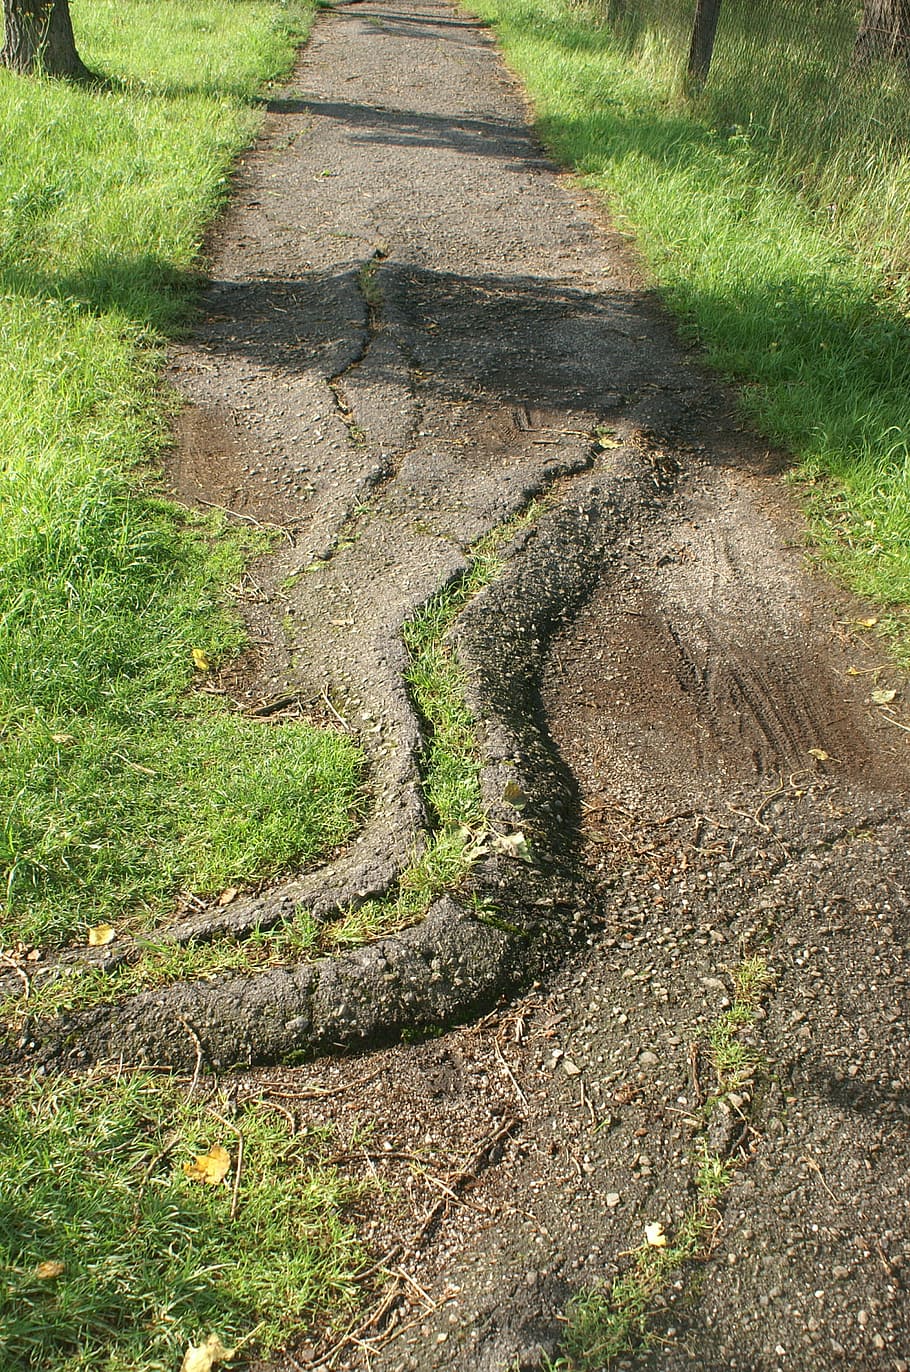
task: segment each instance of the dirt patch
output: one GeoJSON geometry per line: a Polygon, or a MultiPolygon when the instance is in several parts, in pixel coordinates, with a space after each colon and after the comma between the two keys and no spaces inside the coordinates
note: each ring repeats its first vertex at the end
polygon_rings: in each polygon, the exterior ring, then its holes
{"type": "Polygon", "coordinates": [[[320,917],[392,885],[430,825],[421,790],[422,729],[403,681],[402,622],[465,569],[474,541],[548,494],[547,511],[513,541],[505,574],[471,603],[451,631],[479,724],[485,801],[493,824],[531,838],[534,864],[488,855],[472,875],[474,901],[444,896],[419,927],[333,961],[163,989],[61,1026],[30,1026],[22,1047],[68,1060],[111,1056],[193,1067],[201,1042],[210,1068],[367,1046],[490,1011],[482,1023],[418,1043],[237,1078],[239,1090],[271,1094],[300,1121],[334,1120],[354,1168],[373,1170],[397,1192],[372,1214],[374,1251],[390,1276],[348,1338],[315,1346],[307,1331],[272,1368],[532,1369],[558,1350],[571,1295],[627,1271],[651,1221],[673,1235],[697,1201],[696,1160],[706,1150],[730,1169],[709,1239],[651,1303],[652,1349],[622,1352],[615,1366],[771,1369],[907,1368],[909,1050],[906,1027],[908,905],[906,683],[876,657],[858,627],[866,612],[809,574],[772,455],[731,423],[729,404],[679,345],[590,207],[544,160],[485,31],[441,2],[342,8],[321,17],[290,88],[273,103],[265,137],[239,173],[236,198],[213,248],[211,283],[197,336],[175,353],[170,374],[186,404],[170,474],[180,495],[286,530],[257,583],[253,697],[236,677],[219,683],[247,708],[271,699],[341,709],[368,748],[375,806],[357,843],[323,870],[171,926],[168,938],[238,936],[306,905],[320,917]],[[768,975],[742,1032],[750,1066],[732,1085],[719,1080],[711,1039],[737,999],[736,968],[758,958],[768,975]],[[525,801],[520,813],[504,801],[512,782],[525,801]],[[536,978],[524,998],[496,1003],[536,978]]]}

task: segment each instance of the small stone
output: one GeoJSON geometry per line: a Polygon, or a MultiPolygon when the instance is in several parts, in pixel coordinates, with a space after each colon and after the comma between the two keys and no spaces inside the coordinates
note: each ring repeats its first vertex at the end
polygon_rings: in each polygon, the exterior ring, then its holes
{"type": "Polygon", "coordinates": [[[606,1194],[605,1202],[608,1208],[615,1208],[621,1203],[621,1197],[619,1193],[614,1192],[606,1194]]]}
{"type": "Polygon", "coordinates": [[[639,1054],[638,1060],[641,1066],[654,1066],[658,1064],[659,1060],[656,1054],[648,1050],[646,1050],[639,1054]]]}

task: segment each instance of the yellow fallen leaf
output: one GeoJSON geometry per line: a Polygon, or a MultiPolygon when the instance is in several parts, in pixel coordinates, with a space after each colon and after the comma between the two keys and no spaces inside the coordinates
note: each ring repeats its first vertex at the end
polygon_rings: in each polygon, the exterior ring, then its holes
{"type": "Polygon", "coordinates": [[[62,1275],[65,1269],[65,1263],[54,1260],[47,1260],[41,1262],[36,1266],[34,1275],[40,1280],[50,1280],[62,1275]]]}
{"type": "Polygon", "coordinates": [[[508,804],[517,809],[522,809],[526,803],[527,798],[521,786],[515,781],[511,779],[505,785],[503,793],[503,800],[508,804]]]}
{"type": "Polygon", "coordinates": [[[659,1222],[652,1222],[646,1226],[645,1231],[646,1242],[650,1246],[659,1247],[663,1247],[667,1246],[667,1239],[663,1225],[659,1222]]]}
{"type": "Polygon", "coordinates": [[[612,436],[604,435],[598,436],[598,445],[601,450],[619,449],[623,446],[622,441],[612,436]]]}
{"type": "Polygon", "coordinates": [[[830,755],[823,749],[819,748],[810,748],[808,754],[820,762],[828,761],[830,755]]]}
{"type": "Polygon", "coordinates": [[[878,616],[870,616],[872,617],[862,618],[858,622],[862,627],[871,628],[877,625],[878,621],[878,616]]]}
{"type": "Polygon", "coordinates": [[[74,742],[74,738],[72,735],[64,733],[55,733],[51,735],[51,740],[59,745],[66,745],[74,742]]]}
{"type": "Polygon", "coordinates": [[[218,899],[218,906],[223,907],[234,901],[238,894],[238,889],[234,887],[227,887],[220,895],[218,899]]]}
{"type": "Polygon", "coordinates": [[[235,1355],[236,1349],[226,1349],[216,1334],[210,1334],[201,1346],[189,1344],[182,1362],[180,1372],[210,1372],[215,1364],[229,1361],[235,1355]]]}
{"type": "Polygon", "coordinates": [[[106,924],[99,924],[88,929],[87,938],[88,945],[94,947],[104,946],[112,942],[116,935],[116,931],[113,926],[106,924]]]}
{"type": "Polygon", "coordinates": [[[896,698],[897,694],[896,689],[876,689],[871,692],[871,699],[874,704],[881,705],[886,705],[891,703],[896,698]]]}
{"type": "Polygon", "coordinates": [[[211,668],[210,660],[204,651],[198,648],[192,648],[192,657],[195,668],[201,672],[208,672],[211,668]]]}
{"type": "Polygon", "coordinates": [[[230,1167],[230,1156],[228,1152],[223,1146],[216,1144],[211,1148],[207,1154],[197,1156],[193,1163],[184,1163],[183,1170],[188,1179],[211,1185],[219,1184],[226,1175],[230,1167]]]}

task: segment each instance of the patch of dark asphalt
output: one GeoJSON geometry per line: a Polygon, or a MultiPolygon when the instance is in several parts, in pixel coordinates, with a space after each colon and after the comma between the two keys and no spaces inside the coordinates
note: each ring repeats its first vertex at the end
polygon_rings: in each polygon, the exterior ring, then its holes
{"type": "Polygon", "coordinates": [[[252,615],[259,693],[317,709],[326,692],[365,741],[375,806],[356,844],[327,866],[225,908],[183,918],[169,934],[183,940],[242,933],[305,903],[322,915],[393,884],[428,825],[420,789],[421,729],[403,682],[402,622],[463,569],[473,542],[548,491],[547,513],[513,542],[505,574],[469,604],[450,632],[479,724],[485,802],[494,824],[528,833],[536,863],[484,858],[469,882],[494,924],[456,893],[437,902],[419,927],[330,961],[163,989],[34,1033],[36,1048],[63,1063],[110,1056],[193,1067],[199,1041],[209,1065],[249,1064],[344,1048],[370,1054],[248,1073],[237,1089],[289,1101],[299,1122],[333,1122],[342,1135],[375,1126],[389,1155],[426,1154],[447,1188],[417,1212],[375,1222],[398,1286],[352,1342],[312,1350],[305,1332],[274,1370],[316,1364],[387,1372],[535,1368],[558,1351],[569,1297],[626,1271],[650,1221],[673,1233],[695,1201],[696,1155],[707,1146],[732,1172],[701,1260],[678,1269],[652,1303],[653,1344],[615,1359],[616,1367],[906,1371],[908,1352],[908,896],[906,687],[858,629],[865,612],[806,569],[801,530],[776,479],[780,463],[730,419],[729,406],[681,349],[592,208],[543,158],[485,31],[438,0],[405,4],[361,4],[321,16],[289,90],[273,103],[265,136],[238,174],[234,203],[212,247],[212,281],[196,338],[175,352],[170,375],[187,405],[170,474],[179,492],[285,528],[285,544],[262,566],[252,615]],[[734,997],[734,970],[746,955],[763,959],[771,977],[748,1029],[752,1063],[746,1080],[720,1090],[709,1037],[734,997]],[[372,1046],[486,1011],[485,1019],[423,1043],[372,1046]],[[515,779],[527,798],[519,817],[503,799],[515,779]],[[886,710],[871,693],[884,684],[898,692],[886,710]]]}

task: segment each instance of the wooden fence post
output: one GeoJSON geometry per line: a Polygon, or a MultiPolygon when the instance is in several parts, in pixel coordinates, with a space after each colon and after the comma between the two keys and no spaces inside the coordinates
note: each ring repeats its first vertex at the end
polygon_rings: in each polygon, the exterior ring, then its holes
{"type": "Polygon", "coordinates": [[[708,75],[713,53],[720,10],[721,0],[697,0],[687,71],[690,77],[699,84],[703,84],[708,75]]]}

